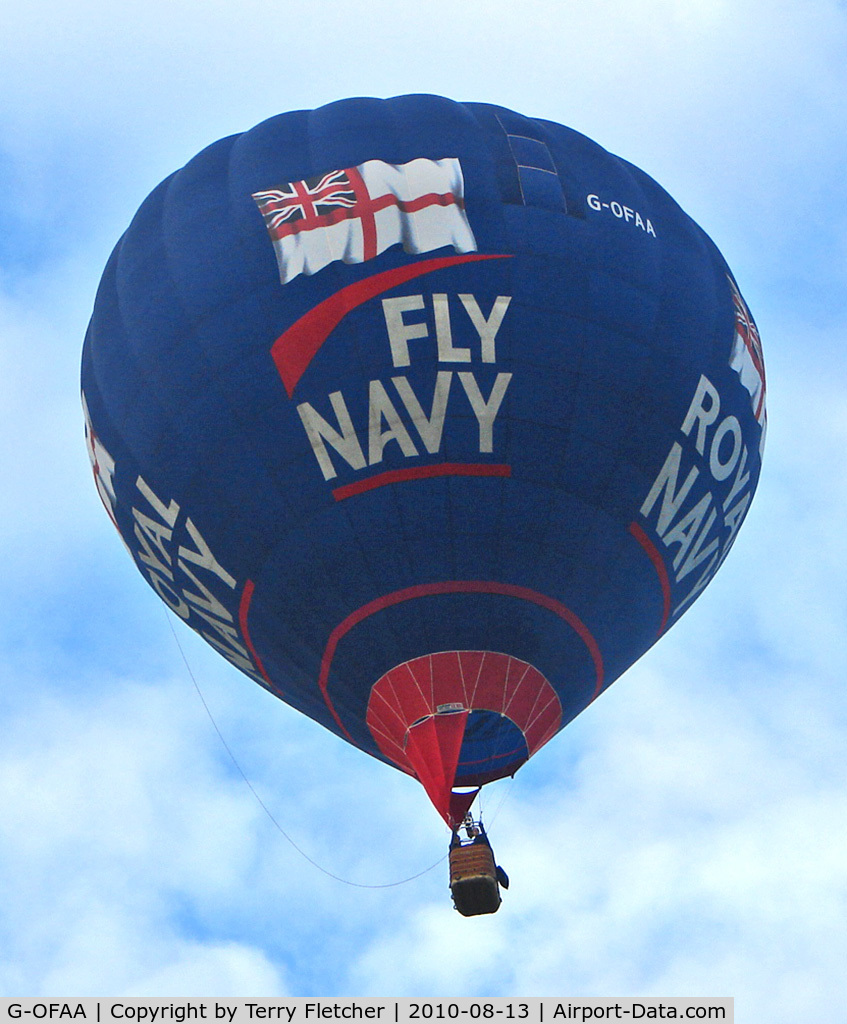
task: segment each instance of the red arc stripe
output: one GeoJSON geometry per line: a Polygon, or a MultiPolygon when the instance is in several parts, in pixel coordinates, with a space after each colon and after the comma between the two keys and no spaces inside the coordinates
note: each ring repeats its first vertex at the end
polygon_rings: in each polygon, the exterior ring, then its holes
{"type": "Polygon", "coordinates": [[[289,397],[313,358],[334,329],[349,312],[371,299],[410,280],[444,268],[468,262],[496,259],[512,258],[507,254],[482,254],[475,253],[435,258],[404,265],[371,276],[340,289],[306,313],[277,338],[271,349],[271,354],[289,397]]]}
{"type": "Polygon", "coordinates": [[[385,485],[419,479],[424,479],[445,476],[488,476],[511,477],[511,466],[507,464],[463,463],[438,463],[388,471],[335,488],[332,492],[335,501],[340,501],[350,497],[385,485]]]}
{"type": "Polygon", "coordinates": [[[594,664],[596,680],[592,701],[601,693],[604,682],[604,667],[601,653],[595,638],[578,616],[566,606],[555,599],[526,587],[493,581],[475,580],[449,581],[412,586],[382,596],[360,607],[345,618],[331,633],[324,651],[318,683],[325,702],[339,728],[350,742],[357,745],[344,725],[329,696],[328,689],[330,668],[339,642],[356,625],[376,612],[406,601],[426,596],[450,593],[488,593],[518,598],[548,609],[565,621],[577,634],[586,646],[594,664]]]}
{"type": "Polygon", "coordinates": [[[663,560],[658,550],[643,529],[637,522],[633,521],[629,527],[629,531],[642,547],[656,570],[663,596],[663,613],[657,636],[661,636],[666,627],[670,613],[671,591],[668,573],[663,560]]]}
{"type": "Polygon", "coordinates": [[[258,671],[267,684],[276,694],[284,699],[284,695],[269,677],[259,656],[252,642],[248,626],[248,620],[249,610],[255,588],[254,581],[247,579],[242,592],[238,614],[239,624],[242,636],[256,666],[258,671]]]}

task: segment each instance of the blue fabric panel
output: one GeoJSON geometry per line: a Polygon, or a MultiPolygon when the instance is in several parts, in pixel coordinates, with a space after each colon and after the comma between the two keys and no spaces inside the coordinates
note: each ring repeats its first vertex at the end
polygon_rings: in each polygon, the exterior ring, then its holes
{"type": "Polygon", "coordinates": [[[565,212],[566,206],[560,183],[554,172],[533,167],[519,166],[519,177],[525,205],[540,207],[547,210],[565,212]]]}
{"type": "Polygon", "coordinates": [[[556,174],[556,168],[549,150],[544,142],[518,135],[510,135],[509,140],[515,160],[520,168],[536,168],[556,174]]]}
{"type": "Polygon", "coordinates": [[[476,780],[483,781],[489,776],[500,777],[513,773],[529,756],[525,739],[521,731],[506,717],[492,711],[478,710],[469,715],[460,754],[456,785],[474,785],[476,780]]]}

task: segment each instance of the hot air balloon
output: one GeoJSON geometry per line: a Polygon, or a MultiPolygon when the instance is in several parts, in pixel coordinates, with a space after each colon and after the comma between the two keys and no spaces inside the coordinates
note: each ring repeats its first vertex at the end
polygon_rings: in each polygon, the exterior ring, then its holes
{"type": "Polygon", "coordinates": [[[648,175],[571,129],[496,106],[415,94],[387,100],[353,99],[277,116],[207,148],[151,192],[116,247],[102,277],[82,355],[82,388],[88,446],[98,493],[142,575],[170,609],[252,680],[354,746],[419,780],[456,837],[478,787],[513,774],[641,656],[702,594],[735,540],[757,485],[765,432],[765,378],[759,334],[735,280],[713,242],[648,175]]]}

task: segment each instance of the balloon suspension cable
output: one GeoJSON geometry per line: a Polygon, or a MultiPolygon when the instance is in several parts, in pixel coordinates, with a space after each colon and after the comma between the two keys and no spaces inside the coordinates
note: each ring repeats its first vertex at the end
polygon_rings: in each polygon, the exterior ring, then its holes
{"type": "Polygon", "coordinates": [[[308,855],[281,826],[252,784],[239,763],[217,724],[188,661],[174,626],[169,611],[165,608],[165,613],[170,629],[195,690],[220,741],[238,773],[263,811],[276,829],[293,848],[298,853],[316,869],[334,880],[353,887],[368,889],[379,889],[395,887],[406,884],[419,878],[433,870],[446,859],[448,855],[444,855],[427,868],[411,876],[395,882],[374,884],[360,883],[341,877],[325,868],[308,855]]]}
{"type": "Polygon", "coordinates": [[[497,781],[501,787],[495,792],[499,792],[499,802],[494,805],[493,801],[497,798],[493,795],[488,795],[484,787],[480,788],[479,799],[479,818],[481,822],[484,813],[488,817],[489,825],[493,825],[500,814],[504,805],[514,791],[514,775],[497,781]],[[492,811],[490,807],[495,806],[492,811]]]}

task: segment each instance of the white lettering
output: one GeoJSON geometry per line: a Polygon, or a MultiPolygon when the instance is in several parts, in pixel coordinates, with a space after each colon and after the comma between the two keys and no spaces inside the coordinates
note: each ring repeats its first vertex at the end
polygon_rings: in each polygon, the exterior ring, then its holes
{"type": "Polygon", "coordinates": [[[369,391],[369,450],[368,461],[370,466],[382,461],[384,447],[389,440],[395,440],[399,445],[404,455],[408,457],[419,454],[408,432],[402,422],[382,383],[378,380],[371,380],[369,391]],[[383,418],[389,428],[383,432],[382,427],[383,418]]]}
{"type": "Polygon", "coordinates": [[[751,493],[748,491],[724,516],[725,523],[730,529],[730,534],[725,544],[728,546],[733,542],[736,534],[745,516],[747,508],[751,499],[751,493]]]}
{"type": "Polygon", "coordinates": [[[208,545],[197,528],[189,517],[186,522],[186,527],[189,534],[196,546],[196,551],[181,545],[178,550],[178,557],[189,561],[212,572],[230,588],[235,588],[237,582],[215,559],[208,545]]]}
{"type": "Polygon", "coordinates": [[[434,310],[437,346],[439,362],[461,362],[466,363],[471,361],[471,353],[469,348],[454,348],[452,344],[452,337],[448,296],[442,293],[434,293],[432,297],[434,310]]]}
{"type": "Polygon", "coordinates": [[[232,621],[233,617],[229,611],[205,585],[205,584],[196,577],[185,562],[180,559],[177,564],[181,571],[185,573],[203,595],[192,593],[184,587],[182,593],[184,598],[192,603],[198,610],[203,609],[227,621],[232,621]]]}
{"type": "Polygon", "coordinates": [[[681,427],[682,432],[688,437],[695,422],[697,423],[696,449],[702,456],[705,452],[706,429],[715,422],[719,413],[720,405],[720,398],[717,390],[705,375],[701,375],[695,394],[681,427]],[[710,401],[708,407],[703,403],[706,398],[710,401]]]}
{"type": "Polygon", "coordinates": [[[644,218],[639,211],[616,200],[604,201],[596,194],[592,193],[586,196],[586,201],[589,208],[597,212],[609,211],[617,219],[629,223],[655,238],[656,232],[649,218],[644,218]]]}
{"type": "Polygon", "coordinates": [[[715,480],[722,481],[730,475],[735,467],[742,449],[742,434],[739,420],[733,415],[728,415],[718,426],[713,436],[710,453],[710,470],[715,480]],[[732,443],[729,458],[725,461],[721,461],[720,452],[721,444],[728,433],[731,437],[732,443]]]}
{"type": "Polygon", "coordinates": [[[172,561],[171,557],[164,544],[163,540],[170,541],[173,532],[170,528],[162,526],[133,507],[132,512],[136,522],[134,533],[141,547],[138,556],[140,561],[163,574],[169,579],[173,580],[173,573],[168,567],[172,561]],[[151,539],[166,564],[159,560],[150,543],[151,539]]]}
{"type": "Polygon", "coordinates": [[[187,620],[190,615],[190,610],[180,594],[165,580],[157,573],[148,568],[147,574],[155,591],[167,606],[182,618],[187,620]]]}
{"type": "Polygon", "coordinates": [[[511,300],[511,296],[497,296],[487,319],[483,315],[475,297],[470,294],[460,294],[459,298],[468,314],[480,338],[482,362],[487,363],[492,363],[496,362],[495,347],[495,339],[511,300]]]}
{"type": "Polygon", "coordinates": [[[680,429],[708,465],[711,477],[719,484],[733,477],[729,492],[721,503],[710,489],[682,514],[682,508],[700,471],[696,466],[691,468],[684,482],[679,486],[682,446],[675,442],[640,511],[647,517],[661,494],[662,502],[656,530],[665,545],[680,545],[672,562],[677,584],[705,563],[705,569],[672,614],[676,616],[708,583],[722,563],[732,544],[751,500],[751,493],[748,488],[751,472],[747,470],[748,450],[744,443],[741,424],[735,415],[729,414],[719,419],[721,400],[718,390],[705,375],[701,375],[680,429]]]}
{"type": "Polygon", "coordinates": [[[690,545],[700,528],[707,511],[712,503],[712,494],[708,491],[695,506],[685,515],[676,522],[661,538],[667,546],[677,542],[680,546],[673,562],[674,570],[678,568],[690,545]]]}
{"type": "Polygon", "coordinates": [[[698,467],[692,467],[680,488],[676,489],[679,475],[682,449],[678,442],[674,442],[662,468],[656,478],[640,510],[641,514],[647,518],[660,494],[662,495],[662,503],[658,519],[657,534],[663,538],[666,531],[675,517],[692,486],[699,475],[698,467]]]}
{"type": "Polygon", "coordinates": [[[721,564],[722,558],[719,552],[715,552],[708,566],[689,593],[686,596],[673,610],[672,614],[675,618],[686,605],[692,601],[705,587],[711,579],[721,564]]]}
{"type": "MultiPolygon", "coordinates": [[[[681,580],[713,553],[717,551],[719,542],[716,538],[711,541],[707,547],[703,550],[703,544],[711,529],[718,512],[712,507],[708,518],[696,542],[691,551],[687,556],[678,571],[676,577],[677,581],[681,580]]],[[[711,503],[711,493],[708,497],[711,503]]],[[[676,566],[676,559],[674,565],[676,566]]]]}
{"type": "Polygon", "coordinates": [[[489,453],[493,451],[493,424],[512,376],[511,373],[498,373],[487,402],[483,398],[473,373],[469,372],[459,372],[459,377],[479,424],[479,447],[480,453],[489,453]]]}
{"type": "MultiPolygon", "coordinates": [[[[195,613],[208,623],[222,639],[219,643],[223,642],[229,649],[237,652],[243,657],[248,658],[247,649],[241,644],[239,636],[234,626],[210,615],[206,612],[198,608],[195,613]]],[[[211,642],[211,634],[201,631],[200,635],[211,642]]]]}
{"type": "Polygon", "coordinates": [[[406,324],[402,315],[407,312],[424,309],[424,300],[422,294],[383,299],[382,304],[394,367],[405,367],[410,365],[408,346],[409,340],[427,337],[429,332],[425,323],[406,324]]]}
{"type": "Polygon", "coordinates": [[[336,430],[307,402],[301,403],[297,409],[325,480],[333,479],[337,473],[327,452],[324,440],[328,442],[341,457],[355,470],[365,468],[366,461],[341,392],[330,393],[329,398],[338,421],[341,433],[336,430]]]}
{"type": "Polygon", "coordinates": [[[451,371],[438,371],[430,415],[426,416],[407,378],[395,376],[392,380],[422,440],[427,451],[431,454],[437,453],[440,448],[451,382],[453,375],[451,371]]]}
{"type": "Polygon", "coordinates": [[[730,506],[737,496],[747,485],[750,479],[750,472],[744,473],[745,468],[748,456],[748,451],[745,445],[742,451],[740,462],[730,491],[723,503],[724,510],[730,506]]]}
{"type": "Polygon", "coordinates": [[[173,528],[179,513],[180,508],[174,499],[166,506],[155,494],[143,478],[139,475],[136,481],[136,487],[140,491],[163,520],[169,527],[173,528]]]}

